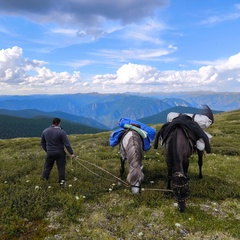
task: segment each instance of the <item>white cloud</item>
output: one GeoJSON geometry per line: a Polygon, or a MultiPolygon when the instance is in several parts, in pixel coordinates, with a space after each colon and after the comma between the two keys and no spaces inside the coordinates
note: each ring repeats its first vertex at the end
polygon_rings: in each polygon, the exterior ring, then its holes
{"type": "Polygon", "coordinates": [[[110,59],[108,60],[123,61],[140,60],[144,61],[151,60],[161,61],[164,59],[160,59],[160,57],[168,55],[176,51],[178,47],[169,46],[168,48],[164,49],[165,48],[145,49],[137,49],[117,50],[108,50],[104,49],[100,50],[97,52],[91,53],[92,55],[104,57],[110,59]]]}
{"type": "Polygon", "coordinates": [[[235,11],[231,13],[225,14],[214,15],[210,16],[201,22],[201,24],[212,25],[219,24],[223,22],[228,21],[236,20],[240,18],[240,4],[235,4],[234,7],[235,7],[235,11]]]}
{"type": "Polygon", "coordinates": [[[35,93],[45,91],[44,89],[48,89],[47,91],[54,93],[55,90],[57,92],[66,89],[70,90],[79,84],[80,76],[80,72],[75,72],[71,75],[70,73],[66,72],[59,72],[61,73],[54,72],[44,66],[46,63],[42,61],[24,59],[22,56],[22,49],[16,46],[11,48],[0,51],[0,88],[2,93],[7,94],[12,94],[17,91],[26,91],[26,94],[35,93]]]}
{"type": "Polygon", "coordinates": [[[53,32],[51,33],[64,34],[62,35],[76,36],[77,31],[76,29],[62,28],[58,28],[50,30],[53,32]]]}
{"type": "Polygon", "coordinates": [[[94,77],[93,83],[104,86],[104,89],[114,88],[112,86],[117,86],[118,90],[122,88],[128,91],[173,91],[196,90],[210,90],[229,91],[228,86],[234,82],[235,82],[236,87],[233,91],[240,91],[240,53],[238,53],[218,65],[209,65],[200,67],[198,70],[182,71],[160,71],[157,69],[150,66],[140,65],[130,63],[124,65],[118,69],[115,75],[98,75],[94,77]]]}
{"type": "Polygon", "coordinates": [[[101,93],[112,92],[137,92],[164,91],[205,90],[228,91],[240,91],[240,53],[229,57],[228,59],[217,61],[213,64],[202,66],[197,70],[169,71],[160,71],[159,69],[149,66],[130,63],[122,65],[116,72],[116,74],[111,74],[97,75],[93,76],[92,81],[84,79],[80,79],[80,72],[74,72],[71,74],[68,72],[58,72],[52,71],[44,66],[46,63],[42,61],[25,59],[22,55],[23,53],[21,47],[16,47],[0,50],[0,89],[2,94],[23,94],[46,93],[52,94],[61,93],[67,93],[88,92],[97,91],[101,93]]]}

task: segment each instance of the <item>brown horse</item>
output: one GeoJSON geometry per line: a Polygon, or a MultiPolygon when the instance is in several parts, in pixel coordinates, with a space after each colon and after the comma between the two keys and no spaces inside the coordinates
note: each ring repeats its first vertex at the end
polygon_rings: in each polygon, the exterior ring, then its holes
{"type": "MultiPolygon", "coordinates": [[[[205,144],[205,149],[208,154],[211,150],[210,143],[208,137],[205,133],[196,122],[194,122],[192,118],[186,115],[180,115],[171,122],[165,123],[157,134],[154,143],[154,147],[156,150],[160,138],[165,149],[166,161],[168,169],[168,183],[167,188],[172,189],[175,197],[178,202],[178,207],[180,212],[184,211],[186,206],[185,202],[190,193],[187,174],[189,165],[189,158],[193,153],[197,151],[199,157],[198,161],[199,167],[199,177],[202,178],[202,161],[203,151],[197,150],[196,145],[197,140],[202,139],[205,144]]],[[[211,110],[207,106],[207,109],[211,110]]]]}

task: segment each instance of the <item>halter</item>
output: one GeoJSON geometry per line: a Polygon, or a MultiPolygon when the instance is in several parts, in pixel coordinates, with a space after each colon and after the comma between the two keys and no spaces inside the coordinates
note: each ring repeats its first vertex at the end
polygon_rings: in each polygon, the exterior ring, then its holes
{"type": "Polygon", "coordinates": [[[171,179],[178,178],[183,178],[186,183],[180,185],[172,183],[174,196],[177,201],[180,202],[185,202],[185,201],[188,197],[190,190],[189,191],[189,186],[186,175],[180,172],[175,172],[171,178],[171,179]],[[184,188],[186,188],[186,193],[185,195],[187,196],[182,197],[181,190],[184,188]]]}
{"type": "MultiPolygon", "coordinates": [[[[139,188],[139,194],[141,194],[141,184],[138,185],[140,186],[134,185],[130,185],[130,190],[132,190],[132,188],[139,188]]],[[[139,182],[138,180],[137,182],[139,182]]]]}

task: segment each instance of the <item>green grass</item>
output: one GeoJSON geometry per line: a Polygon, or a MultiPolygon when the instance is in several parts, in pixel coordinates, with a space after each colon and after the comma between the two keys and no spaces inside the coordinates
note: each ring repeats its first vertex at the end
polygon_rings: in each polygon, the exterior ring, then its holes
{"type": "MultiPolygon", "coordinates": [[[[139,197],[131,194],[127,186],[117,186],[117,180],[114,176],[118,176],[120,165],[118,147],[111,148],[108,144],[110,132],[91,134],[70,135],[70,140],[78,158],[72,161],[68,158],[66,170],[67,184],[65,188],[60,188],[57,183],[58,179],[56,165],[54,168],[48,182],[40,181],[45,154],[40,147],[40,138],[19,138],[0,141],[1,156],[0,167],[0,188],[1,192],[0,205],[0,239],[104,239],[207,239],[240,239],[240,161],[239,156],[240,110],[216,115],[214,125],[207,130],[212,136],[212,153],[207,155],[203,164],[203,179],[198,179],[197,155],[191,156],[189,169],[190,185],[191,190],[186,209],[184,213],[179,213],[172,194],[166,194],[158,189],[166,189],[166,166],[162,148],[152,149],[145,153],[143,162],[145,178],[143,184],[144,189],[139,197]],[[97,165],[98,168],[88,164],[84,161],[97,165]],[[89,170],[85,169],[81,164],[85,165],[89,170]]],[[[156,129],[160,129],[160,125],[156,125],[156,129]]]]}

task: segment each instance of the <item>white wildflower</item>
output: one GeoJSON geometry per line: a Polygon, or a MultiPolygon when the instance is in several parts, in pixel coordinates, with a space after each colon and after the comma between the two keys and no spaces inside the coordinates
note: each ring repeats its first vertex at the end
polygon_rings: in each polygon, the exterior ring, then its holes
{"type": "Polygon", "coordinates": [[[35,186],[35,189],[39,189],[39,186],[35,186]]]}
{"type": "Polygon", "coordinates": [[[27,184],[29,181],[30,180],[26,180],[27,184]]]}
{"type": "Polygon", "coordinates": [[[48,188],[50,189],[51,187],[49,184],[48,188]]]}
{"type": "Polygon", "coordinates": [[[72,184],[69,184],[69,187],[72,187],[72,184]]]}
{"type": "Polygon", "coordinates": [[[82,196],[83,199],[87,198],[85,197],[87,196],[82,196]]]}
{"type": "Polygon", "coordinates": [[[5,185],[7,182],[8,181],[4,181],[5,185]]]}
{"type": "Polygon", "coordinates": [[[139,236],[143,236],[143,232],[139,232],[138,235],[139,236]]]}
{"type": "Polygon", "coordinates": [[[76,200],[79,200],[79,197],[77,196],[75,196],[76,200]]]}
{"type": "Polygon", "coordinates": [[[155,183],[153,182],[155,181],[150,181],[151,184],[155,183]]]}
{"type": "Polygon", "coordinates": [[[112,188],[109,188],[109,192],[113,191],[112,190],[112,188]]]}
{"type": "Polygon", "coordinates": [[[182,226],[178,223],[175,223],[176,228],[177,227],[178,227],[182,226]]]}

